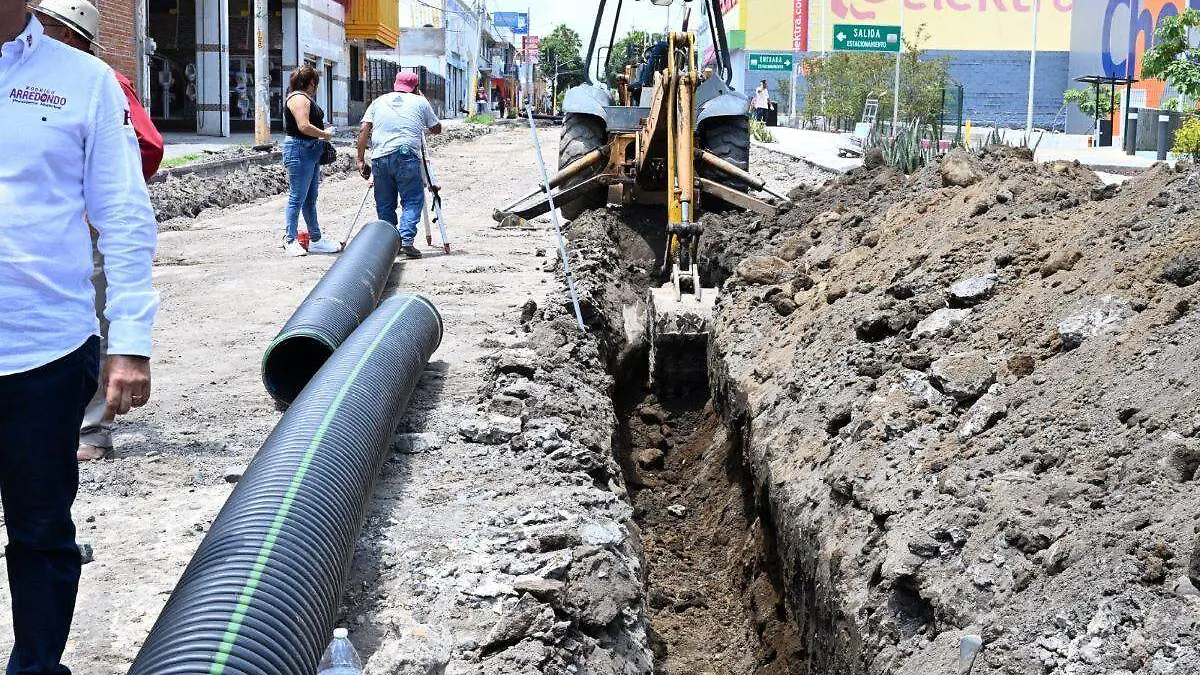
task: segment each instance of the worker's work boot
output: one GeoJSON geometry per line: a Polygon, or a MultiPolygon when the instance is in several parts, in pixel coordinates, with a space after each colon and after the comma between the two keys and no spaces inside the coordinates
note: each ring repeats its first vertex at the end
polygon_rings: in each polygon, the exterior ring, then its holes
{"type": "Polygon", "coordinates": [[[410,259],[419,259],[423,257],[423,255],[419,249],[412,245],[404,245],[401,250],[406,257],[410,259]]]}

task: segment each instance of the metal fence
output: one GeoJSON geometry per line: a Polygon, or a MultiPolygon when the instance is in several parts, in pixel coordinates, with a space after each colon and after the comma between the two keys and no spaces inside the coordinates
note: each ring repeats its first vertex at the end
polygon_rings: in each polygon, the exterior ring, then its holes
{"type": "Polygon", "coordinates": [[[439,119],[447,117],[446,96],[446,77],[431,72],[424,66],[400,68],[404,71],[416,72],[418,74],[420,90],[429,101],[439,119]]]}
{"type": "Polygon", "coordinates": [[[379,59],[367,59],[366,78],[364,84],[364,103],[368,105],[377,98],[382,95],[393,91],[394,82],[400,67],[395,63],[379,59]]]}
{"type": "Polygon", "coordinates": [[[446,103],[446,78],[431,72],[425,66],[409,67],[400,67],[398,64],[380,59],[367,60],[366,77],[364,84],[364,104],[368,105],[380,96],[393,91],[396,76],[400,71],[415,72],[418,76],[420,90],[428,100],[439,118],[445,118],[447,110],[446,103]]]}

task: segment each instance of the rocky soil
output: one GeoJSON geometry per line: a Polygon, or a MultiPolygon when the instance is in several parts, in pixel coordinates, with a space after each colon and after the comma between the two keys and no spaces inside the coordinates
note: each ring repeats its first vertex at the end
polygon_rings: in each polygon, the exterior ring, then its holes
{"type": "Polygon", "coordinates": [[[818,188],[796,191],[798,207],[778,218],[714,218],[707,230],[715,278],[724,282],[708,356],[717,413],[739,433],[758,509],[772,522],[786,603],[800,635],[801,673],[959,673],[973,664],[973,673],[1200,673],[1200,490],[1200,419],[1197,415],[1200,344],[1200,186],[1194,173],[1161,165],[1120,187],[1103,185],[1092,172],[1070,163],[1035,164],[1020,152],[991,147],[981,158],[957,154],[908,178],[884,167],[863,168],[818,188]]]}

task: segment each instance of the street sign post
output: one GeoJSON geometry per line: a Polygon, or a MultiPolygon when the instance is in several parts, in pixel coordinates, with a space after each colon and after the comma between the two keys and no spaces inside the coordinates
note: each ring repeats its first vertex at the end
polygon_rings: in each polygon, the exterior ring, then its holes
{"type": "Polygon", "coordinates": [[[835,24],[833,38],[833,51],[899,53],[901,49],[901,26],[861,24],[835,24]]]}
{"type": "Polygon", "coordinates": [[[749,69],[753,71],[773,71],[790,72],[793,68],[793,54],[756,53],[752,51],[749,55],[749,69]]]}

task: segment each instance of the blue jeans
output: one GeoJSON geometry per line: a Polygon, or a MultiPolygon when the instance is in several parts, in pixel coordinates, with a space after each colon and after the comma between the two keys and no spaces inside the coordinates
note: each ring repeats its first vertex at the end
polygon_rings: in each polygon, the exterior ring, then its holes
{"type": "Polygon", "coordinates": [[[285,140],[283,146],[283,163],[288,172],[289,184],[289,196],[285,214],[288,242],[296,239],[298,232],[298,220],[302,212],[312,242],[320,241],[322,235],[319,226],[317,212],[317,203],[321,173],[319,161],[323,153],[323,145],[320,139],[302,139],[289,136],[285,140]]]}
{"type": "Polygon", "coordinates": [[[99,338],[93,337],[72,353],[34,370],[0,377],[0,492],[9,542],[5,554],[12,604],[14,644],[6,670],[7,675],[70,675],[70,671],[60,663],[70,630],[81,570],[81,560],[70,510],[78,488],[78,464],[75,456],[83,413],[98,384],[99,338]]]}
{"type": "Polygon", "coordinates": [[[411,247],[417,234],[425,203],[424,181],[422,175],[423,168],[419,156],[403,151],[372,159],[372,173],[375,178],[374,191],[378,218],[398,227],[401,237],[402,245],[411,247]],[[397,217],[397,200],[403,208],[399,221],[397,217]]]}

